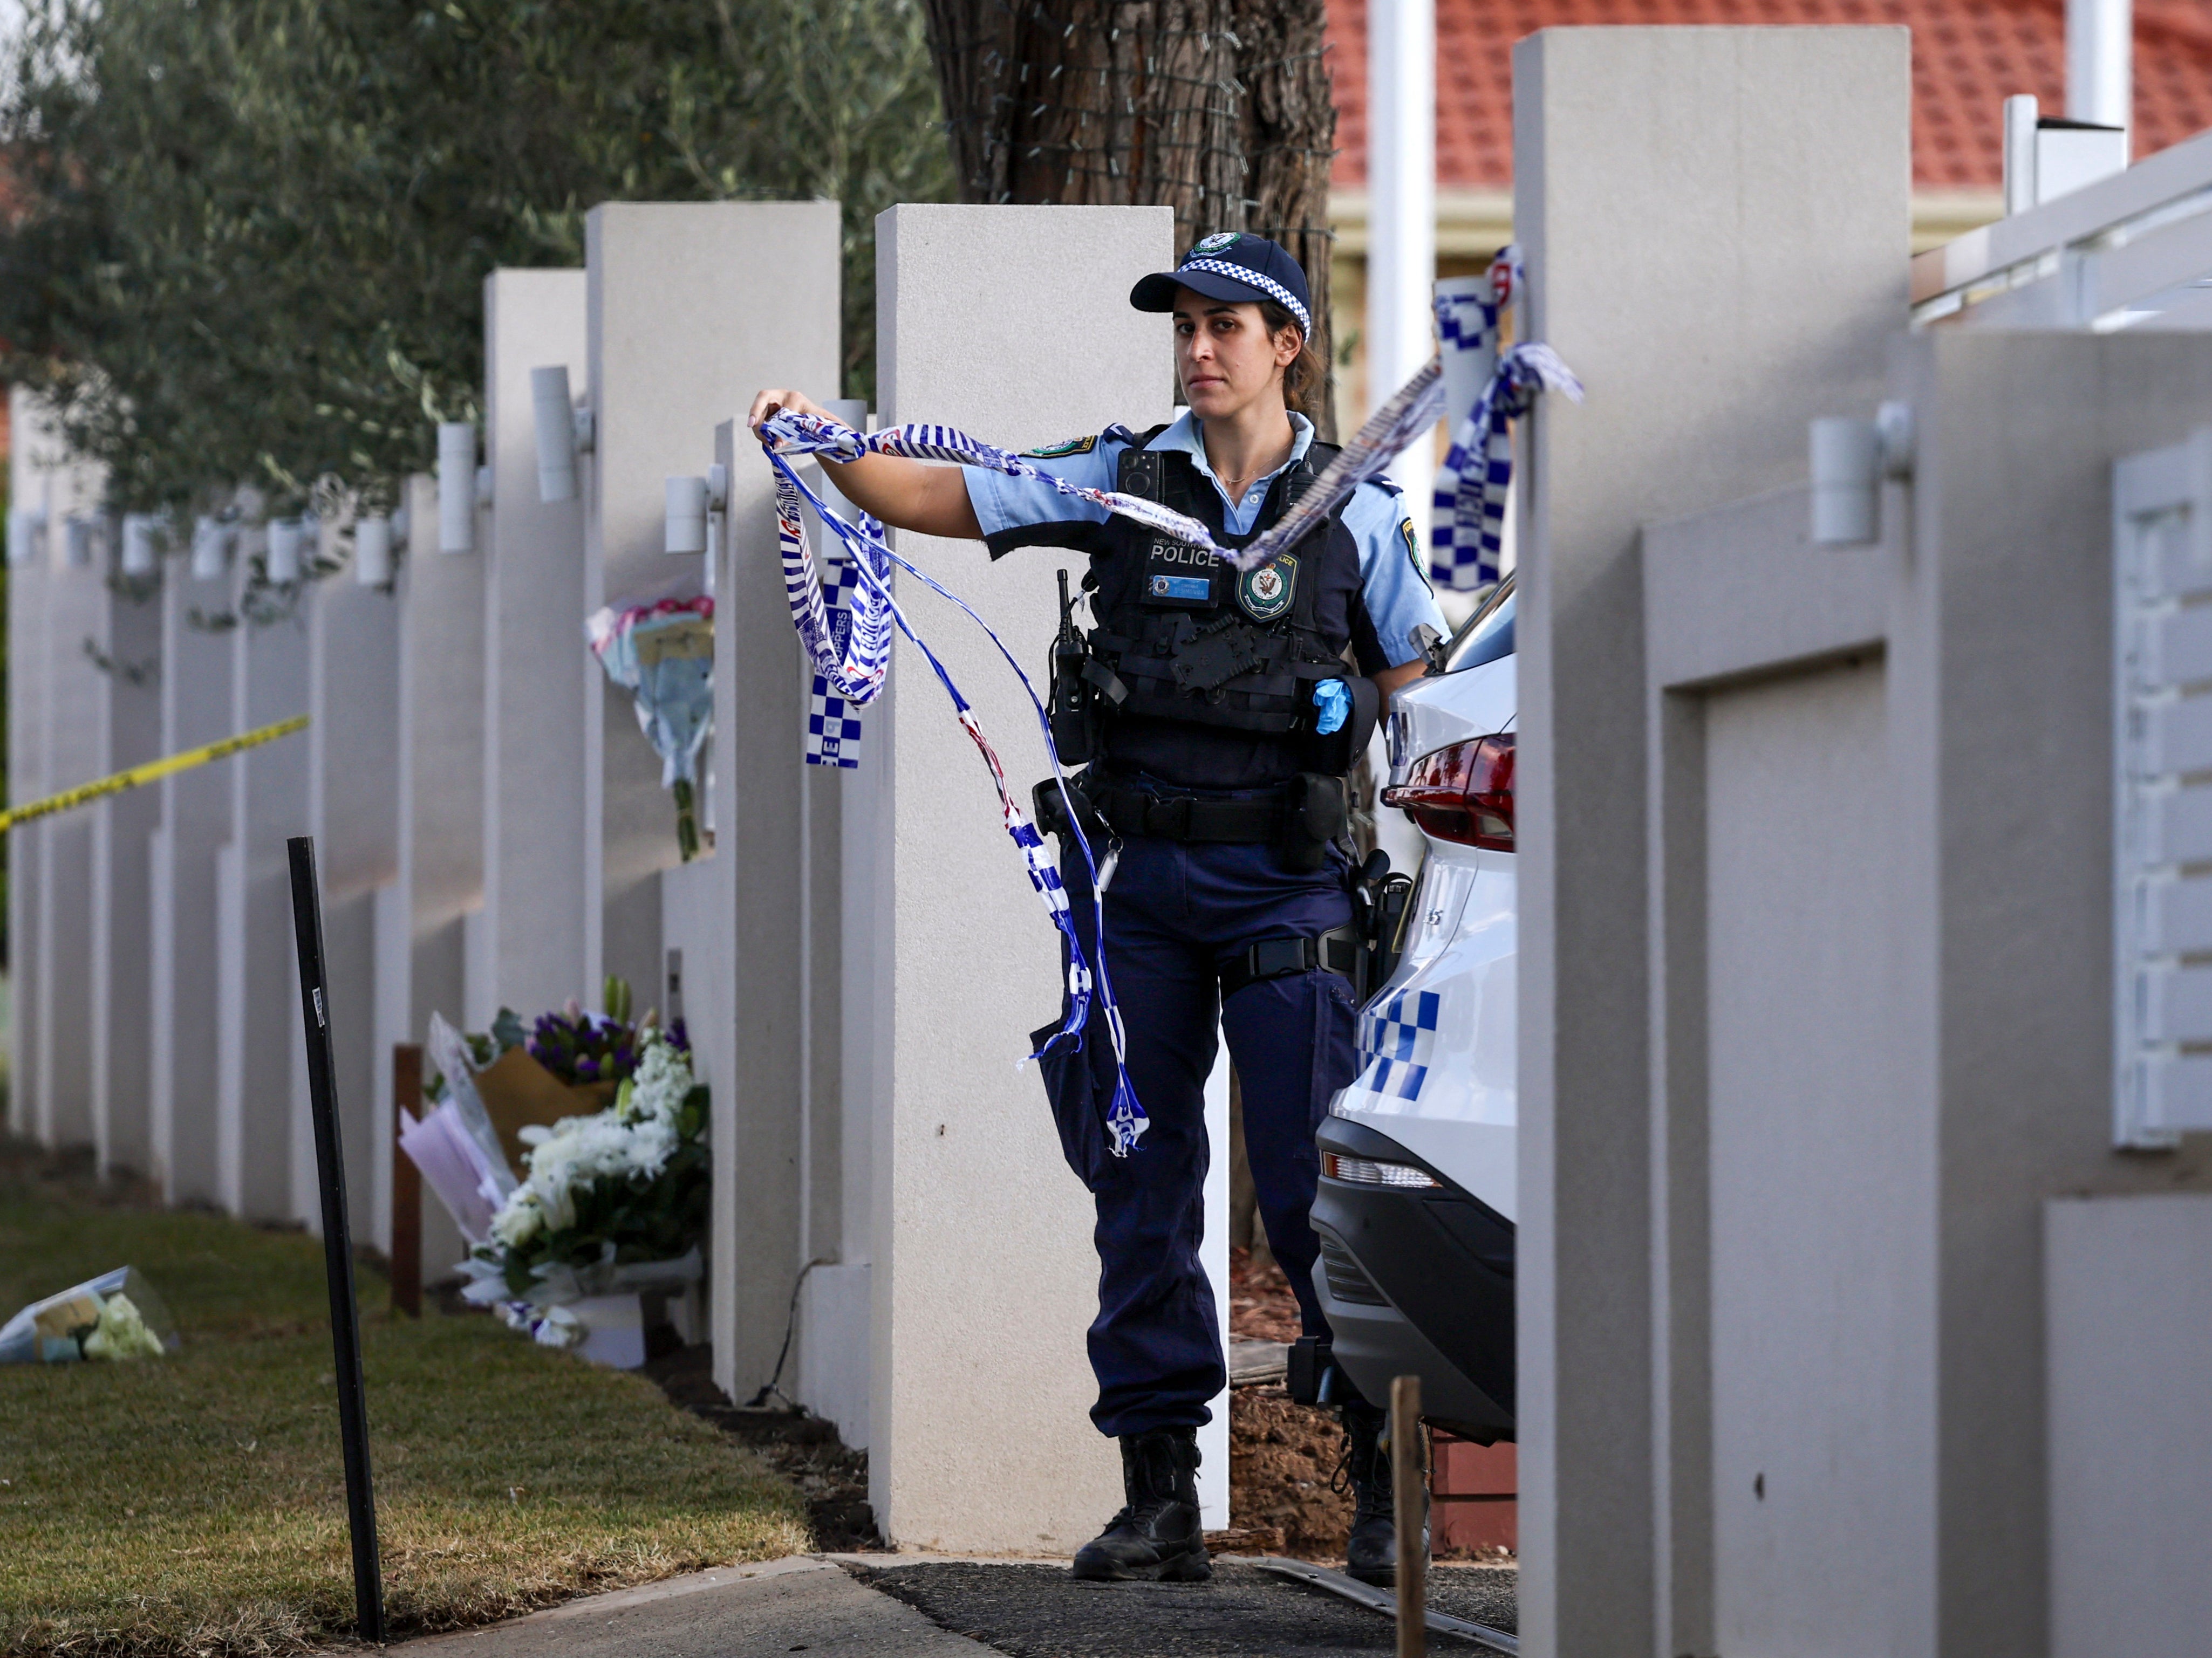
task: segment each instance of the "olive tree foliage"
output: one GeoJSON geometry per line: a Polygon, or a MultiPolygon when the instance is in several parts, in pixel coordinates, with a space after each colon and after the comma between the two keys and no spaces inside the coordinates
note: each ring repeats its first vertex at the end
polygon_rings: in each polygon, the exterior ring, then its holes
{"type": "Polygon", "coordinates": [[[872,390],[873,216],[893,201],[947,197],[951,176],[923,25],[913,0],[31,0],[0,99],[0,374],[47,393],[76,450],[108,465],[113,507],[202,509],[248,483],[283,511],[334,483],[370,507],[432,458],[435,421],[472,416],[482,378],[482,284],[495,266],[580,264],[585,212],[605,199],[837,198],[844,204],[847,392],[872,390]]]}

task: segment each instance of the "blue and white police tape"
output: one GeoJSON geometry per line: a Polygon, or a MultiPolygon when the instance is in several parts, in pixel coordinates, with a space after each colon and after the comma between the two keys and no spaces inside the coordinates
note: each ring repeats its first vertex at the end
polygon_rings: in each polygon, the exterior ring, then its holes
{"type": "MultiPolygon", "coordinates": [[[[806,764],[842,768],[857,768],[864,726],[855,707],[831,685],[828,677],[817,669],[811,676],[805,760],[806,764]]],[[[858,560],[848,557],[831,561],[831,574],[822,582],[825,617],[833,654],[842,659],[853,623],[853,593],[859,585],[858,560]]]]}
{"type": "MultiPolygon", "coordinates": [[[[1113,998],[1104,950],[1104,905],[1094,900],[1095,963],[1085,952],[1057,867],[1007,786],[1002,765],[967,701],[940,659],[914,629],[889,590],[890,568],[904,569],[975,620],[1015,672],[1031,701],[1094,895],[1104,887],[1091,847],[1079,828],[1042,702],[1015,657],[972,607],[889,547],[879,524],[864,513],[849,525],[806,486],[784,457],[805,452],[828,434],[797,427],[802,417],[780,414],[769,422],[763,446],[776,471],[779,539],[793,621],[819,679],[859,705],[872,701],[882,687],[893,626],[922,652],[954,705],[957,718],[983,757],[1000,802],[1004,826],[1023,859],[1027,874],[1064,941],[1066,949],[1068,1012],[1061,1028],[1030,1060],[1064,1042],[1080,1045],[1094,993],[1115,1053],[1115,1089],[1105,1126],[1113,1155],[1126,1156],[1150,1125],[1126,1070],[1126,1032],[1113,998]],[[849,630],[841,641],[825,617],[820,573],[805,531],[802,499],[843,544],[858,582],[849,630]]],[[[849,429],[812,422],[839,434],[849,429]]]]}
{"type": "Polygon", "coordinates": [[[1436,477],[1431,527],[1431,574],[1437,584],[1459,592],[1481,588],[1499,580],[1504,518],[1512,472],[1510,421],[1527,412],[1539,392],[1556,389],[1578,402],[1583,394],[1580,382],[1547,345],[1526,342],[1498,355],[1500,316],[1523,280],[1518,248],[1508,246],[1494,258],[1488,274],[1488,295],[1473,301],[1439,294],[1436,304],[1441,353],[1492,355],[1495,361],[1475,405],[1453,431],[1449,450],[1436,477]]]}

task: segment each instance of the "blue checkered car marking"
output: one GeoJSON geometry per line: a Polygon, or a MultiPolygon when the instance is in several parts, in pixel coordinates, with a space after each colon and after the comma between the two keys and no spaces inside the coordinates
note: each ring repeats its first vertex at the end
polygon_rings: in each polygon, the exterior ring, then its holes
{"type": "Polygon", "coordinates": [[[1441,998],[1437,991],[1400,991],[1362,1014],[1360,1035],[1363,1082],[1368,1090],[1385,1097],[1416,1101],[1429,1072],[1440,1017],[1441,998]]]}

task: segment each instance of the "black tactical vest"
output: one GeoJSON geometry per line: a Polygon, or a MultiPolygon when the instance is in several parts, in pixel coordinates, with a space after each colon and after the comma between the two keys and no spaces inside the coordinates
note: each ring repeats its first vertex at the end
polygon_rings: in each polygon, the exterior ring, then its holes
{"type": "MultiPolygon", "coordinates": [[[[1342,769],[1322,760],[1315,734],[1314,686],[1349,674],[1342,653],[1365,624],[1359,551],[1338,509],[1269,565],[1249,573],[1119,515],[1093,532],[1086,586],[1092,594],[1091,653],[1127,689],[1103,728],[1103,758],[1191,787],[1245,787],[1285,781],[1302,772],[1342,769]]],[[[1118,488],[1199,519],[1223,547],[1242,547],[1279,520],[1337,451],[1316,441],[1303,459],[1278,474],[1249,533],[1225,534],[1221,495],[1187,452],[1150,448],[1164,427],[1143,434],[1120,456],[1118,488]]]]}

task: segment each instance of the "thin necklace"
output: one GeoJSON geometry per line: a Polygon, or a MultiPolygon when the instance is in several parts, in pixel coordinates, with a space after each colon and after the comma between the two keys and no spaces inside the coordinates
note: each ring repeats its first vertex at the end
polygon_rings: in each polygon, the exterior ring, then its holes
{"type": "MultiPolygon", "coordinates": [[[[1218,472],[1217,476],[1224,485],[1224,493],[1232,503],[1239,501],[1249,487],[1261,474],[1257,468],[1249,477],[1241,478],[1234,477],[1224,472],[1218,472]]],[[[1291,448],[1296,447],[1296,434],[1294,428],[1291,448]]]]}

